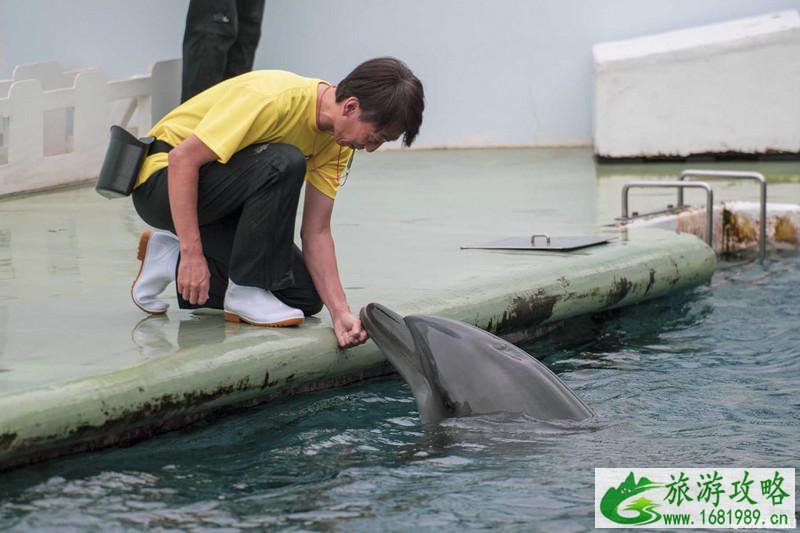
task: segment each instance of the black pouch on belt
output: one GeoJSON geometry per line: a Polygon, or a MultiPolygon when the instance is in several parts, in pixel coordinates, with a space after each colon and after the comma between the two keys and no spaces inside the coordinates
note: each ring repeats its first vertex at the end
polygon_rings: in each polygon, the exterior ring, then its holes
{"type": "Polygon", "coordinates": [[[143,162],[148,154],[160,152],[169,152],[172,147],[168,144],[153,137],[137,138],[121,127],[115,125],[111,127],[109,143],[97,182],[96,191],[101,195],[109,199],[127,196],[131,194],[143,162]]]}

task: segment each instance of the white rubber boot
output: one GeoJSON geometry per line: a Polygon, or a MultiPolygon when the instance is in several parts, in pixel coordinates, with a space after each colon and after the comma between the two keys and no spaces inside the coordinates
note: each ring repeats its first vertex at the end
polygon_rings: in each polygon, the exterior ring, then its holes
{"type": "Polygon", "coordinates": [[[134,304],[145,312],[156,315],[165,313],[169,306],[167,302],[158,297],[175,278],[175,274],[179,252],[179,239],[173,234],[167,231],[147,229],[143,232],[140,238],[137,257],[141,262],[140,269],[132,285],[131,294],[134,304]]]}
{"type": "Polygon", "coordinates": [[[269,291],[257,287],[241,286],[229,280],[224,303],[224,319],[231,322],[245,322],[253,325],[265,327],[295,326],[304,323],[304,315],[301,310],[288,306],[282,302],[269,291]]]}

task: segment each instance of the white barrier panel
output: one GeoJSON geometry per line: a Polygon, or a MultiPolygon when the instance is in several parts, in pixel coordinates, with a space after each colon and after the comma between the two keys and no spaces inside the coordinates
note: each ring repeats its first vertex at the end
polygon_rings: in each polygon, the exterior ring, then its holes
{"type": "Polygon", "coordinates": [[[59,64],[54,62],[19,66],[15,68],[12,80],[0,80],[0,195],[43,189],[95,178],[99,171],[107,143],[109,125],[118,124],[142,135],[156,121],[180,102],[181,59],[155,63],[148,74],[125,80],[107,82],[102,73],[94,69],[63,71],[59,64]]]}
{"type": "Polygon", "coordinates": [[[709,154],[744,153],[749,154],[800,153],[800,12],[792,10],[773,14],[623,41],[598,44],[593,47],[595,96],[594,115],[594,146],[597,155],[610,158],[643,157],[686,157],[693,154],[709,154]]]}

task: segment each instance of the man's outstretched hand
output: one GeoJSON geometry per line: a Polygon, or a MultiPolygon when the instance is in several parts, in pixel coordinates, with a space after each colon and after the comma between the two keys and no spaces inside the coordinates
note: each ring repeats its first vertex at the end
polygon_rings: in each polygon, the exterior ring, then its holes
{"type": "Polygon", "coordinates": [[[350,312],[342,312],[333,317],[333,326],[340,348],[344,349],[354,347],[364,343],[368,339],[368,335],[366,331],[362,326],[359,318],[350,312]]]}

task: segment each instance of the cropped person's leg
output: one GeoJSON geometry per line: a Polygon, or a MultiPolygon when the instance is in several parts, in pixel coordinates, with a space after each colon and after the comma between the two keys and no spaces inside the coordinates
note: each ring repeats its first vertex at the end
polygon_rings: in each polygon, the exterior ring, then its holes
{"type": "Polygon", "coordinates": [[[225,79],[229,51],[237,39],[238,29],[238,20],[236,0],[191,0],[189,5],[183,42],[182,102],[225,79]]]}
{"type": "Polygon", "coordinates": [[[265,0],[237,0],[238,31],[236,40],[229,49],[225,74],[225,78],[236,76],[251,71],[253,67],[255,53],[260,39],[265,0]]]}

